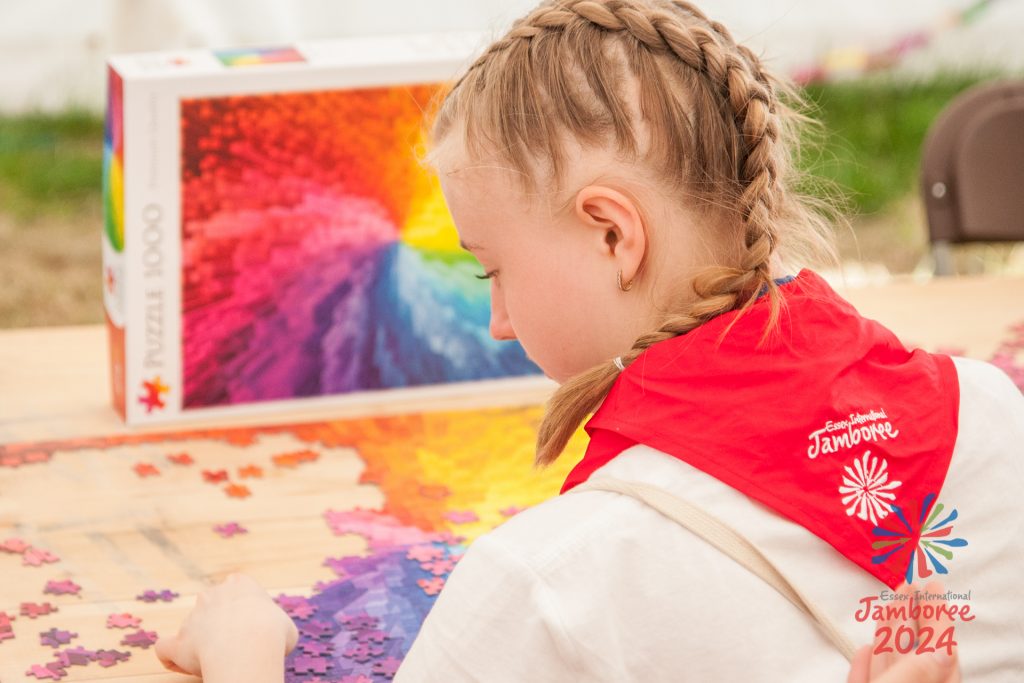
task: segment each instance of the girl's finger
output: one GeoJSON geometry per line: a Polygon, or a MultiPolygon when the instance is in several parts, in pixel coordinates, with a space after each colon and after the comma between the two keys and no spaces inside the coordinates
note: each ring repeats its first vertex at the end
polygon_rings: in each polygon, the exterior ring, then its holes
{"type": "Polygon", "coordinates": [[[869,644],[858,649],[854,657],[851,661],[851,668],[846,683],[869,683],[870,677],[871,652],[874,646],[873,644],[869,644]]]}
{"type": "Polygon", "coordinates": [[[943,630],[954,625],[953,619],[946,610],[939,616],[937,608],[948,605],[942,597],[929,597],[933,596],[943,596],[946,591],[945,587],[941,582],[932,581],[925,588],[925,598],[921,602],[921,606],[930,605],[933,609],[931,614],[926,615],[924,609],[918,623],[922,627],[927,626],[935,630],[937,636],[943,630]]]}
{"type": "Polygon", "coordinates": [[[941,652],[901,657],[899,663],[877,679],[871,679],[871,683],[946,683],[951,680],[958,681],[959,677],[951,679],[950,676],[954,675],[954,660],[941,652]]]}
{"type": "Polygon", "coordinates": [[[286,654],[290,653],[293,651],[297,644],[299,636],[298,630],[293,620],[285,614],[285,617],[288,621],[288,628],[286,640],[286,654]]]}
{"type": "Polygon", "coordinates": [[[873,681],[887,671],[896,665],[898,661],[896,643],[901,627],[912,628],[916,634],[916,623],[912,618],[904,619],[894,615],[890,617],[887,608],[894,607],[894,614],[901,607],[909,608],[909,597],[916,589],[907,583],[903,583],[896,589],[895,594],[899,598],[886,601],[881,603],[886,615],[884,619],[876,622],[876,634],[882,629],[888,629],[887,635],[880,635],[876,640],[876,645],[885,640],[886,646],[883,652],[873,655],[871,661],[870,672],[871,676],[869,680],[873,681]]]}
{"type": "Polygon", "coordinates": [[[181,639],[177,636],[158,639],[155,645],[156,656],[164,667],[174,672],[195,675],[201,675],[198,661],[188,655],[181,646],[181,639]]]}
{"type": "Polygon", "coordinates": [[[938,608],[949,606],[943,596],[946,591],[944,584],[934,580],[925,586],[925,597],[921,602],[921,606],[931,606],[931,610],[922,609],[918,623],[919,633],[922,633],[922,645],[931,657],[948,666],[947,678],[940,679],[948,683],[958,683],[960,679],[958,651],[954,635],[955,631],[954,619],[946,610],[940,614],[938,608]],[[929,631],[922,632],[926,627],[929,631]],[[930,650],[935,650],[934,655],[930,650]]]}

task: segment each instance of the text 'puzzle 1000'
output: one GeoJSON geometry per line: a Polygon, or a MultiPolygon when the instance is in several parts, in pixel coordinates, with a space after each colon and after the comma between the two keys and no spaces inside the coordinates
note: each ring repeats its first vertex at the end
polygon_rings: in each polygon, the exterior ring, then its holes
{"type": "Polygon", "coordinates": [[[436,177],[419,161],[427,143],[425,112],[485,41],[474,33],[302,43],[287,48],[124,55],[110,58],[105,153],[104,292],[110,338],[114,404],[129,423],[166,422],[185,417],[279,410],[287,403],[309,404],[353,400],[388,400],[440,384],[457,393],[484,386],[544,382],[517,342],[496,342],[488,336],[489,296],[474,259],[461,250],[436,177]]]}

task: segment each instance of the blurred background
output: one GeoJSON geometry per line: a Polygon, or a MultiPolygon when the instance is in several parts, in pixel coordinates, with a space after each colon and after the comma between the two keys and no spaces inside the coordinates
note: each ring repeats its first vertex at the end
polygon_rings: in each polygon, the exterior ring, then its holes
{"type": "MultiPolygon", "coordinates": [[[[106,57],[114,53],[202,47],[259,46],[347,36],[478,29],[496,37],[536,3],[531,0],[244,0],[0,0],[0,328],[98,323],[103,319],[100,260],[102,147],[106,57]]],[[[917,179],[921,145],[931,121],[956,94],[981,81],[1024,75],[1024,0],[864,0],[854,3],[831,0],[705,0],[698,5],[766,59],[771,67],[803,84],[826,133],[820,145],[802,161],[811,174],[834,183],[846,197],[850,225],[837,232],[847,283],[882,281],[900,273],[926,277],[932,270],[917,179]]],[[[972,245],[958,248],[955,258],[959,272],[1024,272],[1024,249],[1019,245],[972,245]]]]}

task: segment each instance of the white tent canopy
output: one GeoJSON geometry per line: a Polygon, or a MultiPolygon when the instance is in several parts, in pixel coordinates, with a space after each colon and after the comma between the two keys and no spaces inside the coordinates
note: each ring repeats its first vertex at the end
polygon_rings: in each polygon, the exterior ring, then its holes
{"type": "MultiPolygon", "coordinates": [[[[0,111],[56,110],[75,105],[100,110],[104,95],[104,61],[108,53],[204,47],[267,45],[352,35],[392,34],[471,29],[498,33],[536,3],[530,0],[213,0],[0,0],[0,111]]],[[[907,34],[936,25],[945,16],[969,5],[971,0],[862,0],[856,3],[836,0],[707,0],[698,3],[709,15],[730,27],[734,34],[782,69],[791,70],[814,61],[830,49],[876,50],[907,34]]],[[[912,72],[968,66],[1024,70],[1024,0],[1003,0],[994,4],[973,24],[945,32],[928,48],[912,56],[903,67],[912,72]]]]}

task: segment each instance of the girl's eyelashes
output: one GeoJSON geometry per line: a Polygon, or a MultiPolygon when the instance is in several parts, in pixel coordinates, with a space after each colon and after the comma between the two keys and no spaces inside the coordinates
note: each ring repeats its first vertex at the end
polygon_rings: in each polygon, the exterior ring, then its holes
{"type": "Polygon", "coordinates": [[[481,279],[491,279],[497,274],[498,270],[494,270],[486,272],[482,275],[475,275],[476,278],[481,279]]]}

